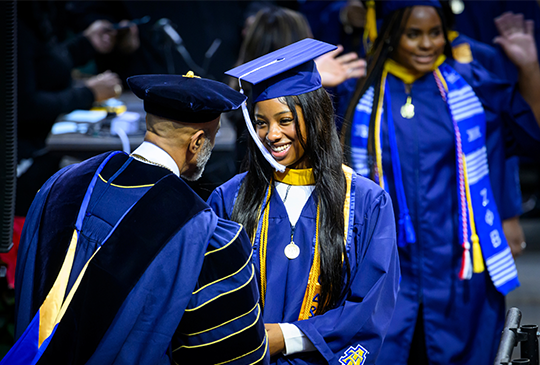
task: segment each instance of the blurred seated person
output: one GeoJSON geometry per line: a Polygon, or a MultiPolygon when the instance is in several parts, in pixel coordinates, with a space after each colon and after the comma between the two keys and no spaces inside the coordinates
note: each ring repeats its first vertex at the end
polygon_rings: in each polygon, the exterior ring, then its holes
{"type": "Polygon", "coordinates": [[[129,44],[132,34],[124,34],[125,30],[118,30],[116,43],[128,43],[128,49],[118,46],[111,53],[99,55],[96,59],[96,65],[99,71],[110,69],[118,74],[122,80],[137,74],[184,74],[190,70],[201,76],[221,81],[225,71],[233,65],[236,60],[241,41],[240,35],[245,18],[245,11],[255,1],[153,1],[143,0],[139,1],[120,0],[116,1],[68,1],[70,15],[77,20],[77,28],[80,32],[96,20],[105,19],[115,23],[127,18],[133,21],[140,19],[149,19],[146,23],[138,24],[138,39],[140,46],[131,53],[129,44]],[[175,45],[169,35],[163,30],[166,23],[178,34],[179,38],[174,38],[180,42],[175,45]],[[217,39],[219,44],[212,52],[207,52],[217,39]],[[179,44],[184,49],[182,54],[176,50],[179,44]]]}
{"type": "Polygon", "coordinates": [[[58,170],[61,156],[55,156],[47,151],[45,141],[55,121],[61,114],[70,112],[76,109],[90,109],[94,103],[119,95],[122,90],[120,80],[115,73],[105,72],[86,80],[80,85],[75,85],[71,75],[73,68],[84,65],[99,53],[104,54],[112,51],[115,46],[116,33],[110,22],[98,20],[90,25],[83,33],[69,36],[67,25],[68,21],[64,2],[48,1],[19,2],[18,9],[18,142],[18,176],[16,206],[16,216],[25,216],[37,190],[50,176],[58,170]]]}

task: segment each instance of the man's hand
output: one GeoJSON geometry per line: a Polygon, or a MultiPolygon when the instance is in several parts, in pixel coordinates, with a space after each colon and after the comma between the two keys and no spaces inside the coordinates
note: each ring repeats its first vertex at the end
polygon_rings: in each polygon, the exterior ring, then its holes
{"type": "Polygon", "coordinates": [[[315,59],[316,64],[322,80],[322,85],[325,87],[334,87],[351,78],[360,78],[366,74],[366,60],[360,59],[356,53],[352,52],[343,55],[339,55],[343,52],[343,48],[340,44],[335,51],[330,52],[315,59]]]}
{"type": "MultiPolygon", "coordinates": [[[[366,10],[361,1],[359,0],[348,0],[347,4],[342,8],[342,12],[340,14],[340,19],[343,25],[347,27],[358,28],[362,28],[365,26],[366,14],[366,10]]],[[[351,32],[347,32],[350,34],[351,32]]]]}
{"type": "Polygon", "coordinates": [[[523,230],[519,222],[519,217],[513,217],[503,221],[503,230],[513,256],[515,258],[521,255],[525,246],[525,239],[523,230]]]}
{"type": "Polygon", "coordinates": [[[90,78],[86,80],[85,85],[91,90],[94,95],[95,101],[98,102],[114,97],[117,97],[121,94],[122,90],[121,82],[117,74],[110,71],[105,72],[90,78]]]}
{"type": "Polygon", "coordinates": [[[120,27],[128,26],[127,27],[119,30],[116,37],[116,47],[121,53],[128,54],[132,53],[137,50],[140,46],[139,31],[137,25],[132,23],[128,20],[122,20],[119,24],[120,27]]]}
{"type": "Polygon", "coordinates": [[[278,355],[282,353],[285,349],[284,338],[279,324],[275,323],[271,323],[269,324],[265,324],[265,328],[267,332],[268,336],[268,340],[270,353],[270,356],[278,355]]]}

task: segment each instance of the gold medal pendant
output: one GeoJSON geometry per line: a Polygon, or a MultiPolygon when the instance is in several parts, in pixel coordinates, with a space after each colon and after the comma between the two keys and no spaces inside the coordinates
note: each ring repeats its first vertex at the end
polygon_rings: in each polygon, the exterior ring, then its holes
{"type": "Polygon", "coordinates": [[[292,260],[298,257],[299,256],[300,250],[298,246],[292,241],[285,247],[284,251],[285,255],[288,259],[292,260]]]}
{"type": "Polygon", "coordinates": [[[406,119],[410,119],[414,117],[415,114],[414,109],[414,105],[412,104],[412,100],[411,96],[408,96],[407,99],[406,103],[402,106],[400,112],[402,117],[406,119]]]}

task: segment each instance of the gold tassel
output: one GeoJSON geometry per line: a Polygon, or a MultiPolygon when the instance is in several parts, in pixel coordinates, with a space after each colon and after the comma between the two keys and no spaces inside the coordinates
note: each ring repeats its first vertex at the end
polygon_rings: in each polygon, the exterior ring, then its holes
{"type": "Polygon", "coordinates": [[[371,46],[375,41],[378,35],[377,33],[376,14],[375,5],[375,1],[371,0],[366,2],[367,9],[366,14],[366,18],[363,37],[365,50],[368,51],[371,46]]]}

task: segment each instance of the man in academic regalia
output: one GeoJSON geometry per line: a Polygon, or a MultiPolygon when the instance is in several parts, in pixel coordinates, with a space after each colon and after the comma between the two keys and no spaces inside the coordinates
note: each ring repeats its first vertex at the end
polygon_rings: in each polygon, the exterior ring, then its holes
{"type": "Polygon", "coordinates": [[[191,180],[200,176],[210,155],[220,123],[220,113],[238,108],[246,97],[219,82],[199,78],[188,72],[188,75],[142,75],[129,78],[128,83],[134,93],[144,101],[147,126],[145,141],[129,156],[120,152],[106,153],[61,170],[46,183],[37,195],[28,214],[20,246],[16,277],[16,336],[19,340],[4,359],[4,363],[105,364],[156,364],[183,363],[213,364],[226,362],[230,364],[268,363],[268,354],[264,326],[261,320],[257,286],[251,263],[252,247],[241,225],[218,218],[212,211],[179,177],[191,180]]]}

